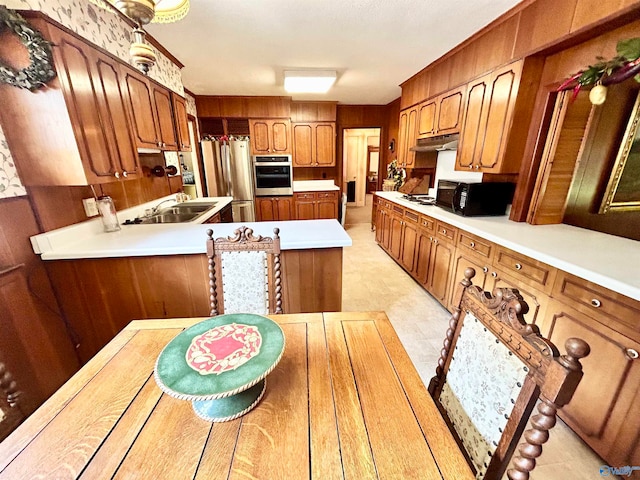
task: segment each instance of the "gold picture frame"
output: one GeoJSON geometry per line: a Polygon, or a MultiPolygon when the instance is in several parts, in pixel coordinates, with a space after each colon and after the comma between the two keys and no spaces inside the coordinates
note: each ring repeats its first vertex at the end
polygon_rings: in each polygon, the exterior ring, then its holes
{"type": "Polygon", "coordinates": [[[600,214],[622,211],[640,211],[640,91],[637,97],[617,156],[610,177],[599,211],[600,214]]]}

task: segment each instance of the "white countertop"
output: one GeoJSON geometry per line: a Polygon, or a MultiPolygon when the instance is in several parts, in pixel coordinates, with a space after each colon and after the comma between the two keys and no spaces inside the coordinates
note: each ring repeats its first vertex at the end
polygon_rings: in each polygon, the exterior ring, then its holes
{"type": "Polygon", "coordinates": [[[339,187],[335,185],[334,180],[311,180],[297,181],[293,180],[293,192],[301,192],[324,191],[328,191],[339,190],[339,187]]]}
{"type": "MultiPolygon", "coordinates": [[[[40,254],[43,260],[50,260],[184,254],[205,254],[206,230],[213,229],[215,237],[231,236],[236,228],[245,225],[253,229],[255,233],[265,236],[273,236],[274,227],[280,228],[281,250],[328,248],[351,246],[352,242],[350,238],[337,220],[317,220],[205,224],[201,223],[231,202],[231,197],[219,197],[219,203],[213,211],[194,222],[155,224],[122,225],[120,231],[107,233],[103,231],[101,219],[97,218],[92,220],[31,237],[32,245],[35,253],[40,254]]],[[[151,208],[164,199],[157,200],[117,213],[120,223],[142,214],[146,208],[151,208]]],[[[192,201],[196,202],[206,200],[201,198],[192,201]]]]}
{"type": "Polygon", "coordinates": [[[526,223],[509,221],[508,216],[494,217],[463,217],[449,212],[437,206],[421,206],[403,199],[400,192],[376,192],[377,195],[469,232],[562,270],[640,301],[640,242],[624,238],[564,224],[548,225],[531,225],[526,223]]]}

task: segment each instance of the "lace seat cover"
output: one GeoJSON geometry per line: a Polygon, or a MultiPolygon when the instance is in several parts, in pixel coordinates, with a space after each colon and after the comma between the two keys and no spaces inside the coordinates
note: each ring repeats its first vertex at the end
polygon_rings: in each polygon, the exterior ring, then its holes
{"type": "Polygon", "coordinates": [[[504,345],[469,312],[467,312],[456,344],[443,388],[439,399],[477,470],[476,479],[483,478],[521,389],[528,371],[526,365],[504,345]]]}

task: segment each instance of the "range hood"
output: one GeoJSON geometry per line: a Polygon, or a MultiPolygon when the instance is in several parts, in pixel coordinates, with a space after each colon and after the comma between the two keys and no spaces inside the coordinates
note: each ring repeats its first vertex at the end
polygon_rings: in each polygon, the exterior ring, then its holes
{"type": "Polygon", "coordinates": [[[452,134],[448,135],[443,135],[429,138],[419,139],[418,140],[416,145],[410,148],[410,151],[419,152],[429,152],[451,150],[456,150],[458,145],[459,134],[452,134]]]}

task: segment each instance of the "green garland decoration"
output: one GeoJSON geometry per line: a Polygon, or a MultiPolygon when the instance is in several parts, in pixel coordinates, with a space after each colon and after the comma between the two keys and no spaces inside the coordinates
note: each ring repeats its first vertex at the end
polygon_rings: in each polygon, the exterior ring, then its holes
{"type": "Polygon", "coordinates": [[[0,5],[0,31],[7,28],[19,37],[20,41],[27,49],[29,53],[30,65],[23,69],[17,70],[5,64],[0,60],[0,83],[4,83],[33,91],[43,86],[56,76],[52,58],[51,43],[43,38],[41,33],[28,24],[26,20],[16,12],[0,5]]]}

